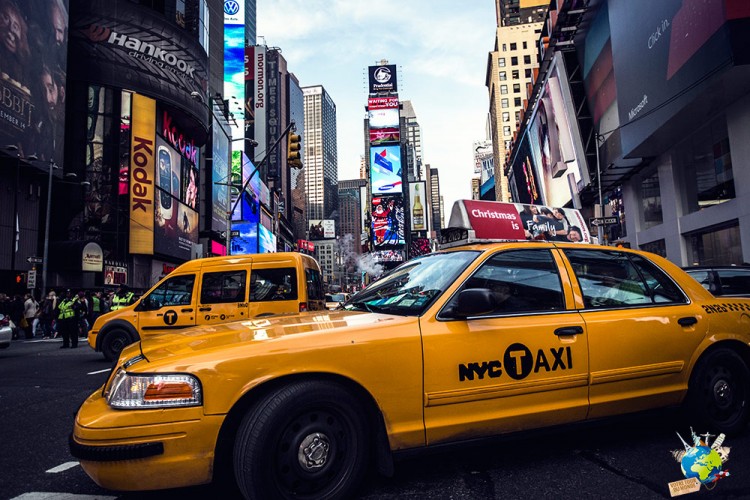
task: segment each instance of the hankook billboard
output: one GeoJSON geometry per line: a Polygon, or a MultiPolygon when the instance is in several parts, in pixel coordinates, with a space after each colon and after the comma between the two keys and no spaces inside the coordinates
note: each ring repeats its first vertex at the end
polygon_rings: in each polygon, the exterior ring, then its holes
{"type": "Polygon", "coordinates": [[[151,9],[125,0],[77,0],[71,12],[71,52],[77,56],[70,60],[70,75],[83,80],[116,87],[122,87],[153,96],[179,109],[188,110],[191,115],[198,118],[205,130],[208,124],[208,108],[204,102],[191,96],[196,91],[200,97],[207,94],[207,53],[193,34],[169,23],[151,9]]]}

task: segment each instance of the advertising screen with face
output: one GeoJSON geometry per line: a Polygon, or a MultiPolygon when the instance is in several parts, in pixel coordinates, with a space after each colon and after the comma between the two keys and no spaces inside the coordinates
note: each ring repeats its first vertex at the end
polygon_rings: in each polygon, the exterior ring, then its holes
{"type": "Polygon", "coordinates": [[[405,243],[404,205],[402,196],[382,196],[373,198],[371,204],[371,223],[373,242],[373,246],[378,249],[402,247],[405,243]]]}
{"type": "Polygon", "coordinates": [[[372,194],[393,194],[402,192],[402,178],[401,155],[400,145],[384,146],[370,149],[371,182],[372,194]]]}

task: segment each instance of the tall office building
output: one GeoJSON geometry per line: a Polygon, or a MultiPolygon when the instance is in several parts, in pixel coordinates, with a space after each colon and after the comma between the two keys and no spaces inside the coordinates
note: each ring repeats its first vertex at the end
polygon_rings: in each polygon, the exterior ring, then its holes
{"type": "Polygon", "coordinates": [[[528,89],[533,85],[534,69],[539,67],[537,46],[543,23],[536,22],[529,24],[515,24],[497,27],[494,50],[488,56],[486,83],[489,93],[490,122],[495,172],[495,199],[499,201],[511,201],[507,178],[504,173],[506,158],[528,96],[528,89]]]}
{"type": "Polygon", "coordinates": [[[364,211],[362,207],[367,205],[368,200],[363,198],[363,192],[366,196],[367,179],[339,180],[339,223],[336,229],[338,236],[342,238],[347,235],[351,235],[353,243],[353,251],[359,254],[361,249],[360,240],[364,226],[363,215],[364,211]]]}
{"type": "Polygon", "coordinates": [[[439,237],[440,231],[444,227],[443,204],[442,197],[440,194],[438,168],[431,168],[429,164],[425,165],[426,172],[428,172],[428,176],[427,181],[429,193],[429,202],[431,211],[432,229],[435,233],[435,237],[439,237]]]}
{"type": "Polygon", "coordinates": [[[402,133],[406,140],[407,148],[407,160],[406,164],[409,168],[408,172],[410,181],[423,179],[425,175],[423,171],[422,158],[421,129],[419,124],[412,104],[410,100],[401,101],[402,108],[400,112],[402,133]]]}
{"type": "Polygon", "coordinates": [[[336,122],[336,105],[321,84],[302,88],[304,99],[304,133],[303,138],[305,165],[306,197],[307,219],[309,228],[309,220],[337,219],[338,201],[337,127],[336,122]]]}

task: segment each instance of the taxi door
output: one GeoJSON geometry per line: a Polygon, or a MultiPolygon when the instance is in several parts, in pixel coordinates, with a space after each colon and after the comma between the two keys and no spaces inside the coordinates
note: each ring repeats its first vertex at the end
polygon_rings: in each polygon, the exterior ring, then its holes
{"type": "Polygon", "coordinates": [[[204,267],[201,276],[201,283],[198,308],[197,324],[213,324],[248,319],[248,285],[251,266],[246,264],[243,265],[223,265],[216,268],[204,267]]]}
{"type": "Polygon", "coordinates": [[[707,333],[708,321],[701,307],[690,303],[686,296],[669,276],[653,263],[638,254],[597,249],[570,248],[563,251],[569,260],[579,286],[575,287],[576,295],[580,291],[582,304],[581,313],[586,323],[588,335],[591,379],[589,418],[666,406],[679,403],[686,389],[689,378],[688,368],[692,355],[707,333]]]}
{"type": "Polygon", "coordinates": [[[462,289],[487,288],[504,293],[501,307],[493,313],[465,319],[442,319],[440,315],[421,321],[424,352],[425,424],[428,445],[459,439],[467,439],[585,419],[588,408],[588,353],[586,328],[582,316],[574,309],[571,283],[567,272],[559,273],[562,258],[550,245],[539,248],[501,251],[488,258],[463,284],[446,305],[453,303],[462,289]]]}
{"type": "Polygon", "coordinates": [[[195,295],[196,274],[186,274],[166,277],[160,285],[155,288],[147,295],[143,297],[135,309],[138,313],[138,328],[141,334],[153,333],[159,331],[181,329],[196,325],[196,299],[195,295]]]}

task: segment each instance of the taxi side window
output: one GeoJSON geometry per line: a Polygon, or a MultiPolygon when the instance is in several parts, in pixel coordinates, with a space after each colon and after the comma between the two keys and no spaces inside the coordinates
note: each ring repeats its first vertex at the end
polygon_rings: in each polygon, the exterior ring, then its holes
{"type": "Polygon", "coordinates": [[[548,250],[522,250],[501,252],[488,259],[467,281],[463,288],[486,288],[492,291],[498,304],[497,308],[490,315],[562,310],[564,306],[562,287],[556,263],[548,250]]]}
{"type": "Polygon", "coordinates": [[[143,302],[145,310],[156,310],[162,307],[172,306],[191,305],[193,289],[195,281],[195,275],[182,275],[180,276],[175,276],[166,280],[149,294],[143,302]]]}
{"type": "Polygon", "coordinates": [[[247,271],[233,271],[229,272],[224,272],[204,273],[202,278],[201,299],[201,304],[211,304],[241,302],[245,302],[247,271]]]}
{"type": "Polygon", "coordinates": [[[323,283],[321,273],[316,269],[306,268],[305,271],[306,275],[307,293],[309,300],[324,300],[325,298],[323,283]]]}
{"type": "Polygon", "coordinates": [[[252,302],[276,300],[297,300],[298,296],[297,283],[297,274],[295,268],[276,268],[262,269],[254,268],[251,270],[250,287],[250,295],[249,300],[252,302]]]}
{"type": "Polygon", "coordinates": [[[687,303],[687,297],[668,275],[651,262],[641,256],[633,255],[632,260],[642,275],[646,282],[649,292],[655,303],[687,303]]]}

